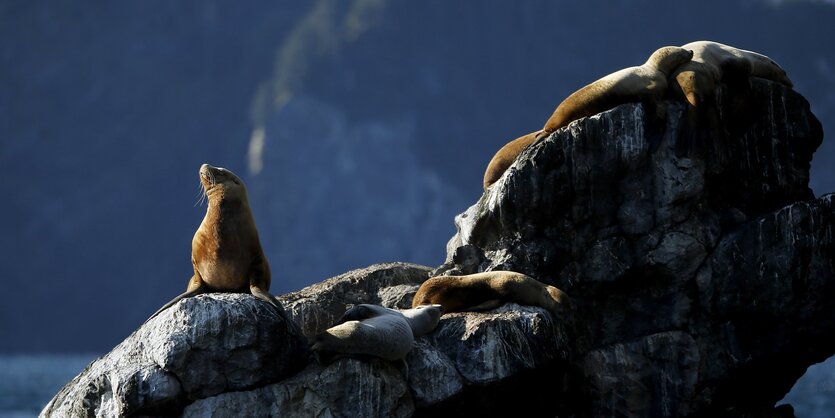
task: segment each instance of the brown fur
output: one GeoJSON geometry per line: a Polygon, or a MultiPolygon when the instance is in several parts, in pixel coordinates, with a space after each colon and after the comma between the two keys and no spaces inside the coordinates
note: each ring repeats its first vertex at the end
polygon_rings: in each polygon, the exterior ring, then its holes
{"type": "Polygon", "coordinates": [[[518,155],[528,146],[536,140],[542,131],[533,132],[513,140],[505,145],[493,156],[486,169],[483,180],[483,185],[484,189],[496,182],[515,160],[518,155]]]}
{"type": "Polygon", "coordinates": [[[624,69],[608,75],[584,87],[568,96],[556,109],[543,128],[543,132],[550,133],[578,119],[599,113],[625,103],[650,100],[658,101],[666,94],[667,80],[674,69],[689,61],[693,54],[684,48],[667,46],[657,49],[643,65],[624,69]]]}
{"type": "Polygon", "coordinates": [[[194,273],[188,284],[186,292],[178,296],[158,310],[148,320],[184,298],[207,292],[220,292],[251,293],[283,312],[280,304],[269,292],[271,278],[269,265],[264,255],[249,204],[245,185],[235,174],[228,170],[205,164],[199,170],[200,180],[208,200],[207,212],[192,240],[192,262],[194,273]]]}
{"type": "Polygon", "coordinates": [[[497,307],[504,303],[509,302],[542,307],[556,314],[560,313],[563,308],[570,306],[570,302],[567,296],[556,287],[544,284],[524,274],[508,271],[493,271],[461,276],[440,276],[431,278],[422,284],[413,299],[412,307],[430,304],[441,304],[444,313],[466,311],[474,311],[490,309],[497,307]]]}
{"type": "Polygon", "coordinates": [[[584,117],[591,116],[625,103],[641,101],[657,102],[666,94],[668,77],[676,67],[690,60],[693,52],[677,47],[663,47],[655,51],[643,65],[624,69],[608,75],[576,91],[562,101],[541,130],[514,140],[507,144],[498,151],[488,165],[485,174],[483,184],[485,189],[497,181],[506,170],[526,147],[571,122],[584,117]]]}

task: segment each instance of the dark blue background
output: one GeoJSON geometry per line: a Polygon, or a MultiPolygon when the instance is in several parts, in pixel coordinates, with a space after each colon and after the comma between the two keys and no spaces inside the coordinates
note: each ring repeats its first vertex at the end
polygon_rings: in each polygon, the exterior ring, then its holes
{"type": "MultiPolygon", "coordinates": [[[[835,122],[835,7],[831,2],[743,0],[684,2],[620,0],[495,2],[477,0],[404,2],[319,0],[310,2],[253,1],[249,2],[0,2],[0,163],[3,195],[0,206],[0,271],[3,301],[0,305],[0,352],[105,352],[124,338],[158,307],[183,290],[191,274],[190,240],[206,209],[197,206],[198,168],[204,161],[229,168],[244,178],[273,274],[272,293],[286,293],[345,271],[383,261],[408,261],[434,266],[444,261],[446,240],[454,233],[453,218],[480,197],[482,171],[494,152],[507,141],[541,127],[556,105],[573,90],[619,68],[640,64],[658,47],[708,38],[769,55],[785,68],[829,133],[835,122]]],[[[811,185],[817,194],[835,191],[835,146],[826,139],[813,160],[811,185]]]]}

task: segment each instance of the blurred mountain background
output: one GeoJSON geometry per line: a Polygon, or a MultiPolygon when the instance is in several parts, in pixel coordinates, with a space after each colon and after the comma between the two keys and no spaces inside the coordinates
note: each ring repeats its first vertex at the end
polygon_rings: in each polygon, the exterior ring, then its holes
{"type": "MultiPolygon", "coordinates": [[[[558,103],[577,88],[618,69],[643,63],[654,49],[707,38],[768,55],[784,67],[829,134],[835,126],[835,3],[828,1],[709,0],[695,3],[631,0],[498,2],[482,0],[401,2],[383,0],[249,1],[153,1],[135,2],[0,2],[0,163],[4,194],[0,208],[0,276],[5,301],[0,306],[0,353],[104,353],[124,338],[158,307],[184,290],[191,273],[190,241],[206,210],[198,202],[198,168],[205,161],[237,172],[249,186],[250,201],[273,274],[272,293],[286,293],[346,271],[379,262],[406,261],[434,266],[444,262],[446,240],[454,234],[453,217],[479,199],[484,168],[496,150],[509,140],[540,128],[558,103]]],[[[817,195],[835,191],[835,142],[826,138],[814,157],[810,185],[817,195]]]]}

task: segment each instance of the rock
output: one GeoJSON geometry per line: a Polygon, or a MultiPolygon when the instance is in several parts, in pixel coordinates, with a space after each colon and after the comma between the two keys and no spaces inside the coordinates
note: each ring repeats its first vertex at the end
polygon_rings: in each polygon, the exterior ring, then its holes
{"type": "Polygon", "coordinates": [[[341,359],[325,367],[313,364],[295,376],[282,382],[251,391],[228,393],[200,400],[186,407],[182,417],[270,416],[277,417],[407,417],[413,414],[414,406],[403,376],[392,364],[381,360],[363,361],[352,359],[341,359]]]}
{"type": "MultiPolygon", "coordinates": [[[[482,399],[477,407],[459,404],[460,399],[471,399],[488,390],[507,391],[509,378],[528,372],[530,378],[556,380],[556,384],[548,390],[552,392],[571,390],[567,383],[561,381],[559,373],[553,373],[555,366],[561,364],[563,374],[568,369],[569,341],[562,326],[543,309],[509,304],[487,313],[458,313],[445,316],[433,334],[419,338],[404,362],[367,361],[345,358],[323,367],[314,363],[290,379],[252,391],[224,394],[196,401],[184,409],[183,417],[218,417],[230,415],[255,416],[407,417],[416,413],[429,415],[454,407],[465,407],[474,411],[499,411],[506,403],[506,396],[482,399]]],[[[536,404],[539,393],[518,391],[517,400],[536,404]]]]}
{"type": "Polygon", "coordinates": [[[595,402],[590,416],[680,416],[687,415],[680,400],[694,396],[699,373],[700,354],[693,338],[687,333],[680,331],[670,331],[647,336],[631,342],[615,344],[591,351],[584,359],[584,373],[589,379],[590,390],[597,397],[609,399],[607,403],[595,402]],[[647,396],[647,388],[654,388],[658,396],[647,396]]]}
{"type": "Polygon", "coordinates": [[[190,417],[251,416],[564,416],[741,417],[794,415],[790,406],[774,407],[807,367],[835,353],[835,194],[815,198],[807,186],[809,161],[823,135],[803,96],[778,85],[754,78],[744,96],[720,88],[717,107],[690,119],[681,103],[668,102],[664,119],[647,113],[642,104],[627,104],[576,122],[529,147],[479,201],[455,219],[458,230],[447,245],[447,261],[435,269],[403,263],[380,264],[347,273],[279,298],[298,328],[249,295],[209,295],[187,300],[143,327],[67,385],[46,408],[42,416],[80,415],[179,414],[190,417]],[[434,332],[418,338],[404,362],[343,358],[325,367],[307,362],[301,343],[333,324],[350,306],[364,302],[406,309],[419,285],[431,275],[500,270],[515,270],[563,289],[574,306],[559,318],[540,308],[509,303],[491,311],[445,314],[434,332]]]}
{"type": "Polygon", "coordinates": [[[307,362],[307,343],[296,326],[283,317],[272,307],[248,294],[218,294],[201,295],[186,299],[166,310],[137,330],[109,353],[95,361],[64,387],[42,411],[41,416],[108,417],[149,414],[170,415],[178,412],[191,401],[229,391],[241,391],[277,381],[294,373],[307,362]]]}
{"type": "Polygon", "coordinates": [[[278,298],[296,323],[300,324],[302,331],[307,338],[312,339],[315,335],[331,326],[347,309],[358,304],[381,304],[386,307],[406,309],[411,307],[411,300],[419,285],[428,278],[431,268],[407,263],[382,263],[351,271],[341,275],[307,287],[299,291],[279,296],[278,298]]]}
{"type": "Polygon", "coordinates": [[[666,118],[660,121],[646,114],[642,104],[628,104],[576,122],[527,148],[503,177],[455,221],[458,231],[447,246],[447,261],[435,273],[515,270],[564,289],[577,305],[577,317],[586,320],[587,347],[573,346],[580,360],[588,404],[572,404],[567,411],[594,416],[682,416],[770,412],[806,368],[835,353],[835,281],[832,194],[816,200],[807,185],[809,162],[822,137],[821,127],[802,95],[767,81],[753,79],[746,97],[740,98],[720,89],[718,109],[702,115],[695,125],[689,124],[683,104],[668,102],[666,118]]]}

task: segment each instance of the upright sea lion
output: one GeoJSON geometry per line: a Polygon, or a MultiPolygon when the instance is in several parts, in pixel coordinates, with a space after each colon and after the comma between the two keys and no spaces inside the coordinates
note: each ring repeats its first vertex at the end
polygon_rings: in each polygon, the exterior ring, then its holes
{"type": "Polygon", "coordinates": [[[249,206],[246,187],[241,179],[229,170],[203,164],[199,171],[200,181],[208,201],[208,206],[206,214],[193,237],[191,257],[194,273],[188,284],[186,291],[166,304],[151,316],[146,322],[182,299],[206,292],[222,292],[249,293],[273,306],[283,313],[283,308],[277,299],[268,292],[271,280],[270,269],[260,243],[258,232],[249,206]]]}
{"type": "Polygon", "coordinates": [[[681,65],[671,74],[674,79],[673,90],[687,101],[692,107],[697,107],[713,96],[717,84],[724,81],[733,83],[746,82],[750,76],[764,78],[784,85],[791,88],[793,84],[785,72],[775,61],[764,55],[751,51],[739,49],[731,46],[711,41],[695,41],[681,47],[693,51],[692,60],[681,65]]]}
{"type": "Polygon", "coordinates": [[[526,275],[510,271],[493,271],[461,276],[438,276],[429,279],[421,285],[413,299],[412,306],[440,304],[444,312],[476,311],[493,309],[504,303],[509,302],[542,307],[555,314],[559,314],[566,307],[570,306],[570,301],[565,293],[553,286],[544,284],[526,275]]]}
{"type": "Polygon", "coordinates": [[[667,80],[674,69],[692,58],[693,53],[683,48],[668,46],[656,50],[643,65],[623,69],[608,75],[574,92],[561,102],[541,130],[510,142],[498,151],[487,166],[483,184],[485,189],[499,179],[504,172],[527,146],[575,120],[599,113],[625,103],[643,101],[655,104],[667,93],[667,80]]]}
{"type": "Polygon", "coordinates": [[[311,347],[319,364],[326,364],[339,357],[346,355],[373,356],[389,360],[399,360],[404,358],[412,348],[415,337],[431,332],[438,324],[441,314],[439,305],[418,306],[412,309],[400,311],[376,305],[362,304],[350,309],[331,327],[317,335],[311,347]]]}

